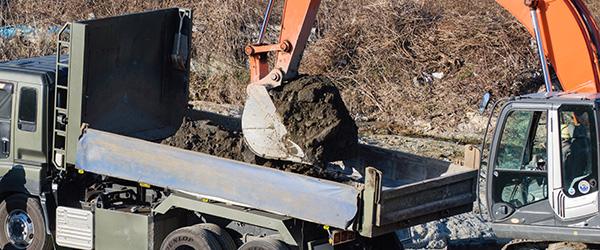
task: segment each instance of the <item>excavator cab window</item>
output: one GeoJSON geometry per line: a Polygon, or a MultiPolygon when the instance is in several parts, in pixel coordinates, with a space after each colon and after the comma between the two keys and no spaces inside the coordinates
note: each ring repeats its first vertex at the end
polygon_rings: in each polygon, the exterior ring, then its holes
{"type": "Polygon", "coordinates": [[[566,195],[570,197],[577,197],[598,190],[597,179],[598,179],[596,145],[596,129],[593,120],[594,115],[592,107],[587,105],[563,105],[559,109],[561,152],[561,163],[562,187],[566,195]]]}
{"type": "Polygon", "coordinates": [[[497,153],[494,164],[493,197],[494,202],[509,203],[513,208],[518,208],[548,198],[547,178],[547,111],[517,110],[513,110],[506,117],[497,153]]]}

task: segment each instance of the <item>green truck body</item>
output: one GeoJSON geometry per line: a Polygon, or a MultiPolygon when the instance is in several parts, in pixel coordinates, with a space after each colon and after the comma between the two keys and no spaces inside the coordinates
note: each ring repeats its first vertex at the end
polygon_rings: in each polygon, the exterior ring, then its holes
{"type": "MultiPolygon", "coordinates": [[[[228,126],[238,126],[238,119],[187,108],[192,21],[190,9],[172,8],[161,10],[67,24],[59,33],[57,55],[19,60],[0,64],[0,137],[2,144],[0,155],[0,197],[6,205],[0,215],[6,222],[0,228],[0,243],[17,248],[33,250],[39,240],[44,244],[79,249],[160,249],[166,237],[176,229],[201,223],[211,223],[227,229],[238,244],[265,236],[274,237],[294,249],[334,249],[328,242],[341,232],[352,239],[389,239],[394,231],[429,221],[469,211],[475,198],[476,170],[442,161],[361,144],[358,156],[333,166],[334,171],[351,174],[356,172],[363,176],[363,182],[337,183],[159,145],[155,142],[176,132],[184,116],[228,126]],[[14,199],[28,196],[39,203],[41,211],[26,210],[32,219],[39,213],[44,219],[18,229],[31,233],[31,239],[20,239],[6,224],[11,221],[22,222],[24,217],[7,208],[14,199]],[[290,185],[279,185],[281,193],[262,191],[254,188],[271,184],[270,175],[290,185]],[[285,193],[307,202],[284,201],[280,194],[285,193]],[[145,162],[138,156],[145,152],[152,157],[145,162]],[[223,170],[228,176],[214,175],[223,170]],[[210,189],[218,184],[223,188],[210,189]],[[104,151],[111,146],[115,151],[104,151]]],[[[344,245],[334,241],[335,249],[343,249],[344,245]]],[[[381,243],[364,243],[385,249],[381,243]]]]}

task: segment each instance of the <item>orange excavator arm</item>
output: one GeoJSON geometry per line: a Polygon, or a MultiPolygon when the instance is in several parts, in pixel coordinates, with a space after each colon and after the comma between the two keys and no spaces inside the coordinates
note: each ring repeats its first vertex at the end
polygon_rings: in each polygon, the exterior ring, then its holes
{"type": "Polygon", "coordinates": [[[251,83],[257,83],[262,80],[261,84],[271,87],[275,87],[281,84],[281,80],[288,80],[296,77],[301,58],[313,25],[321,0],[285,1],[285,5],[283,15],[281,22],[281,28],[279,42],[271,45],[263,44],[264,33],[266,29],[272,6],[272,0],[269,3],[259,38],[258,42],[245,48],[245,53],[250,57],[251,83]],[[268,67],[267,52],[276,52],[276,60],[273,69],[269,71],[268,67]]]}
{"type": "Polygon", "coordinates": [[[563,91],[573,92],[596,93],[600,91],[600,81],[599,50],[600,35],[598,28],[589,11],[581,0],[527,0],[523,1],[515,0],[495,0],[514,15],[528,30],[535,37],[535,29],[531,13],[532,8],[527,5],[537,5],[532,9],[536,12],[543,50],[553,66],[561,84],[563,91]]]}

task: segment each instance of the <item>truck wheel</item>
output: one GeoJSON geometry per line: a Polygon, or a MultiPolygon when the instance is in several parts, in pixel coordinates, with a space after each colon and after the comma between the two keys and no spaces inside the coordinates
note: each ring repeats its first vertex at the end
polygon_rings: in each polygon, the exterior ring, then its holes
{"type": "Polygon", "coordinates": [[[201,223],[203,224],[198,224],[192,227],[196,228],[200,228],[205,229],[212,233],[215,238],[219,243],[220,246],[222,250],[237,250],[237,247],[233,239],[225,229],[215,224],[209,223],[201,223]]]}
{"type": "Polygon", "coordinates": [[[161,246],[160,250],[222,250],[218,242],[212,235],[208,230],[200,228],[196,228],[192,227],[188,227],[180,228],[172,232],[166,237],[161,246]]]}
{"type": "Polygon", "coordinates": [[[254,240],[247,242],[240,247],[239,250],[289,250],[289,249],[286,244],[279,240],[271,238],[264,238],[262,239],[254,240]]]}
{"type": "Polygon", "coordinates": [[[1,224],[0,231],[0,249],[8,250],[19,249],[19,250],[26,249],[52,249],[52,241],[51,236],[46,234],[46,229],[45,222],[42,215],[42,211],[41,207],[36,199],[24,194],[15,194],[6,198],[0,205],[0,220],[1,224]]]}
{"type": "Polygon", "coordinates": [[[398,237],[395,232],[391,232],[383,235],[378,236],[374,238],[362,238],[366,244],[368,249],[379,250],[402,250],[404,249],[403,245],[398,238],[398,237]]]}

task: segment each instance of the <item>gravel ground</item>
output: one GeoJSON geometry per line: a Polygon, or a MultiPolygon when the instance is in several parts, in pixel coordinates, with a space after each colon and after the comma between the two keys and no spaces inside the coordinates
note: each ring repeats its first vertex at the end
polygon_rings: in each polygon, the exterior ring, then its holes
{"type": "Polygon", "coordinates": [[[443,160],[448,161],[454,161],[461,160],[464,156],[463,152],[464,148],[464,144],[457,143],[450,141],[441,140],[429,138],[419,138],[396,135],[359,135],[359,143],[377,146],[394,150],[443,160]]]}

